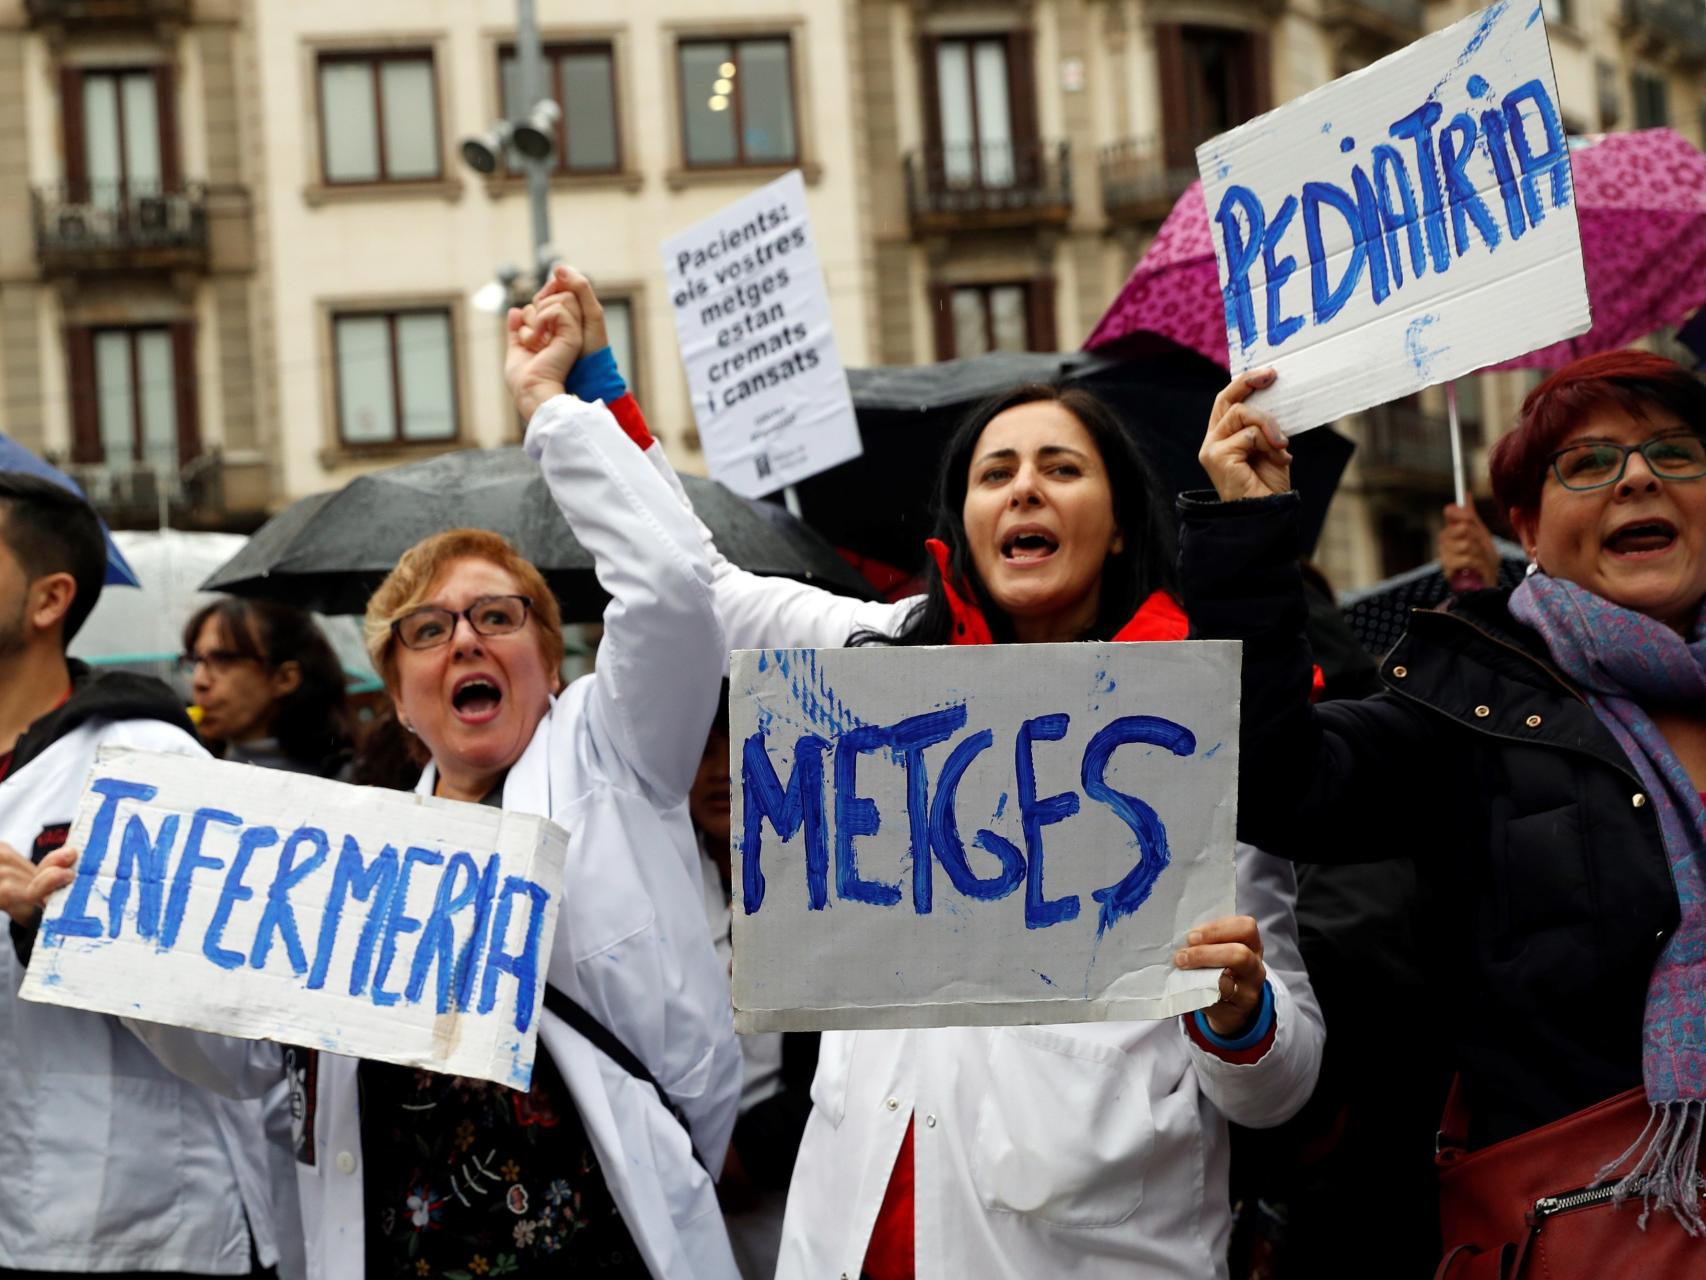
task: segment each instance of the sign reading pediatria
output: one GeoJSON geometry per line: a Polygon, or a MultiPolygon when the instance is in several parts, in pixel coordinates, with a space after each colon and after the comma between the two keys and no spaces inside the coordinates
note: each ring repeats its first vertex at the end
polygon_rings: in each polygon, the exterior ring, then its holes
{"type": "Polygon", "coordinates": [[[698,428],[711,476],[740,494],[757,498],[858,456],[863,451],[850,394],[831,326],[826,288],[810,226],[802,175],[796,170],[663,243],[667,281],[698,428]]]}
{"type": "Polygon", "coordinates": [[[81,850],[76,881],[49,901],[20,994],[29,999],[251,1039],[265,1039],[528,1087],[567,846],[563,830],[541,817],[180,755],[107,748],[100,751],[67,843],[81,850]]]}
{"type": "Polygon", "coordinates": [[[1503,1],[1202,145],[1197,154],[1219,267],[1233,373],[1273,365],[1281,376],[1250,399],[1289,432],[1303,430],[1582,333],[1591,326],[1568,149],[1539,0],[1503,1]]]}
{"type": "Polygon", "coordinates": [[[1036,1023],[1164,1017],[1214,1003],[1219,972],[1178,971],[1171,960],[1191,927],[1233,913],[1240,646],[1234,642],[739,651],[732,657],[731,704],[734,989],[737,1027],[742,1031],[1036,1023]]]}

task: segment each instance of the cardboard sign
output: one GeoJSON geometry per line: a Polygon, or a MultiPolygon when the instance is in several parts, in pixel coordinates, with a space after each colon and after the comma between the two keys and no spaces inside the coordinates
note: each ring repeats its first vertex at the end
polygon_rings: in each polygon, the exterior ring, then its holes
{"type": "Polygon", "coordinates": [[[861,455],[862,447],[851,398],[830,323],[827,293],[811,232],[802,175],[795,170],[663,244],[668,285],[697,422],[711,476],[748,498],[762,496],[861,455]]]}
{"type": "Polygon", "coordinates": [[[1584,332],[1591,323],[1566,139],[1539,0],[1504,1],[1202,145],[1197,154],[1219,267],[1232,372],[1273,365],[1281,376],[1251,400],[1289,432],[1303,430],[1584,332]]]}
{"type": "Polygon", "coordinates": [[[252,1039],[265,1039],[527,1087],[568,842],[562,829],[536,816],[185,756],[106,747],[100,751],[67,842],[81,851],[75,883],[49,901],[21,991],[24,998],[252,1039]]]}
{"type": "Polygon", "coordinates": [[[741,1031],[1036,1023],[1165,1017],[1213,1003],[1219,972],[1178,971],[1171,958],[1192,926],[1233,913],[1240,646],[1235,642],[739,651],[731,659],[731,709],[734,989],[737,1027],[741,1031]]]}

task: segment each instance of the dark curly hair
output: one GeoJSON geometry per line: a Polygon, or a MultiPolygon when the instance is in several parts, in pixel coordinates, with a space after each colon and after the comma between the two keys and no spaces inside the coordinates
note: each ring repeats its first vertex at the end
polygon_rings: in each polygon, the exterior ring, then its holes
{"type": "Polygon", "coordinates": [[[206,620],[216,617],[235,651],[273,668],[294,660],[302,674],[297,687],[276,702],[270,728],[284,755],[323,776],[334,776],[351,757],[353,739],[344,672],[331,646],[309,612],[272,601],[226,597],[202,607],[187,622],[183,634],[184,652],[192,652],[206,620]]]}
{"type": "MultiPolygon", "coordinates": [[[[973,564],[963,518],[971,459],[984,430],[997,415],[1021,405],[1042,402],[1056,403],[1084,425],[1107,469],[1116,523],[1123,536],[1123,550],[1108,558],[1103,574],[1098,617],[1082,640],[1106,640],[1114,635],[1152,593],[1160,589],[1176,596],[1175,525],[1156,473],[1112,408],[1096,394],[1084,388],[1027,382],[991,397],[974,408],[955,430],[944,448],[933,505],[935,537],[949,547],[951,571],[969,588],[997,643],[1013,641],[1012,623],[988,595],[973,564]]],[[[892,639],[865,632],[853,639],[855,644],[938,645],[953,643],[954,620],[939,571],[931,558],[925,567],[925,601],[892,639]]]]}

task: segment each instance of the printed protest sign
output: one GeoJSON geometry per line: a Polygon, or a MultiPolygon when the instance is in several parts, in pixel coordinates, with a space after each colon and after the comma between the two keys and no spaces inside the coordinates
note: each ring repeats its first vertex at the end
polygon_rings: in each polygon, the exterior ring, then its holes
{"type": "Polygon", "coordinates": [[[743,1031],[1068,1022],[1169,1016],[1214,1002],[1218,972],[1180,971],[1171,962],[1191,926],[1233,913],[1240,646],[1234,642],[738,651],[731,660],[731,708],[734,987],[737,1027],[743,1031]]]}
{"type": "Polygon", "coordinates": [[[1306,429],[1584,332],[1591,324],[1566,140],[1539,1],[1502,2],[1202,145],[1197,154],[1219,267],[1233,372],[1273,365],[1281,376],[1251,399],[1290,432],[1306,429]]]}
{"type": "Polygon", "coordinates": [[[830,323],[827,293],[810,227],[802,175],[795,170],[663,244],[669,291],[698,426],[711,476],[748,498],[764,495],[860,455],[862,448],[850,394],[830,323]]]}
{"type": "Polygon", "coordinates": [[[266,1039],[526,1087],[530,1076],[566,850],[566,833],[544,818],[180,755],[108,748],[100,751],[67,843],[81,850],[76,881],[49,902],[20,994],[29,999],[253,1039],[266,1039]]]}

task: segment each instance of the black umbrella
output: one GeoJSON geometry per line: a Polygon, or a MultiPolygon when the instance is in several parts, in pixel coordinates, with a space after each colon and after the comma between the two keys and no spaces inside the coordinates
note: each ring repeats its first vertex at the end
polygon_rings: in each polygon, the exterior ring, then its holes
{"type": "MultiPolygon", "coordinates": [[[[1450,588],[1437,559],[1368,587],[1340,593],[1338,601],[1345,619],[1365,649],[1378,660],[1384,658],[1408,628],[1412,612],[1435,607],[1449,599],[1450,588]]],[[[1527,560],[1519,545],[1500,539],[1493,540],[1500,557],[1499,586],[1514,587],[1524,576],[1527,560]]]]}
{"type": "MultiPolygon", "coordinates": [[[[569,621],[596,621],[608,598],[596,583],[591,556],[576,541],[549,494],[539,468],[519,447],[458,451],[358,477],[339,490],[301,499],[262,526],[238,553],[203,583],[203,589],[278,600],[330,614],[361,613],[370,595],[405,550],[431,534],[455,527],[485,528],[503,534],[545,575],[569,621]]],[[[712,480],[689,476],[682,479],[700,518],[711,529],[724,556],[752,572],[813,582],[844,594],[871,597],[869,586],[831,545],[785,512],[739,496],[712,480]]]]}
{"type": "MultiPolygon", "coordinates": [[[[1225,371],[1202,357],[1169,343],[1123,359],[1093,353],[999,353],[930,365],[847,370],[864,446],[863,456],[798,484],[797,489],[804,518],[837,545],[906,570],[918,567],[929,528],[928,510],[943,447],[954,426],[978,400],[1022,382],[1065,382],[1102,394],[1127,424],[1171,494],[1209,484],[1196,459],[1212,402],[1227,380],[1225,371]]],[[[1312,549],[1353,445],[1329,428],[1317,428],[1293,441],[1293,479],[1305,502],[1304,545],[1312,549]]]]}

